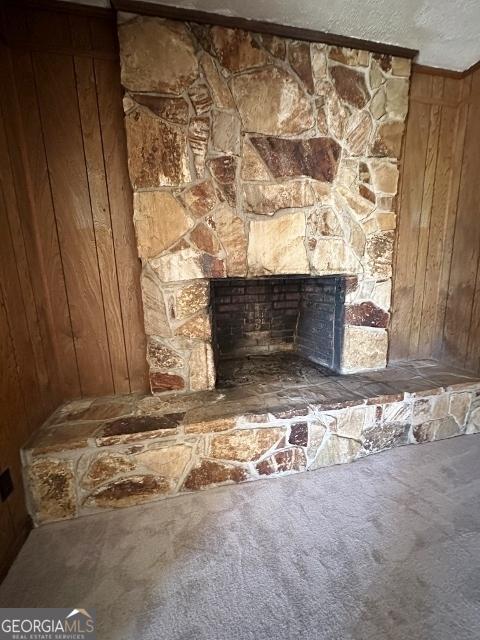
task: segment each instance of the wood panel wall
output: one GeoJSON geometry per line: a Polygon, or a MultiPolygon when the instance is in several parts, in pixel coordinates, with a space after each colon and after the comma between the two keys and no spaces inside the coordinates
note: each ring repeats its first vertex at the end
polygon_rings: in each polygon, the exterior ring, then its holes
{"type": "Polygon", "coordinates": [[[480,372],[480,183],[478,177],[480,155],[480,70],[462,79],[414,71],[411,84],[409,113],[404,144],[398,210],[398,228],[395,257],[390,360],[422,358],[434,358],[480,372]]]}
{"type": "Polygon", "coordinates": [[[74,11],[27,9],[15,3],[1,7],[3,41],[0,47],[0,226],[0,472],[9,467],[13,473],[15,490],[5,503],[0,503],[0,575],[28,529],[20,472],[19,448],[57,405],[71,397],[147,391],[145,344],[139,282],[140,269],[134,238],[132,203],[127,167],[115,25],[111,17],[84,15],[74,11]]]}

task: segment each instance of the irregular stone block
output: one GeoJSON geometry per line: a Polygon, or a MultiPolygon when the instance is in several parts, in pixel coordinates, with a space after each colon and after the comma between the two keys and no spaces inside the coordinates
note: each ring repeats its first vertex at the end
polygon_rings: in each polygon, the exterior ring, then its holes
{"type": "Polygon", "coordinates": [[[247,239],[245,229],[245,223],[242,219],[235,215],[232,209],[227,204],[223,204],[217,208],[213,217],[213,225],[224,248],[226,255],[226,275],[230,277],[235,276],[245,276],[247,271],[247,239]]]}
{"type": "Polygon", "coordinates": [[[211,91],[211,93],[215,106],[226,109],[235,109],[235,104],[229,88],[219,71],[213,58],[205,52],[200,58],[200,64],[211,91]]]}
{"type": "Polygon", "coordinates": [[[132,185],[135,189],[142,188],[155,188],[161,186],[178,186],[190,182],[192,178],[190,170],[186,131],[184,127],[164,121],[150,114],[145,110],[136,110],[126,116],[125,121],[127,136],[129,172],[132,185]]]}
{"type": "Polygon", "coordinates": [[[164,282],[172,282],[206,278],[221,277],[225,277],[225,267],[223,261],[217,258],[201,252],[193,247],[185,246],[176,251],[169,253],[152,260],[151,264],[160,278],[164,282]]]}
{"type": "Polygon", "coordinates": [[[377,128],[371,152],[375,156],[384,156],[398,159],[400,155],[402,139],[404,128],[404,121],[393,120],[395,121],[389,121],[381,122],[377,128]]]}
{"type": "Polygon", "coordinates": [[[360,442],[350,439],[331,434],[319,450],[312,464],[309,465],[309,470],[317,469],[322,467],[345,463],[353,461],[359,453],[361,446],[360,442]]]}
{"type": "Polygon", "coordinates": [[[187,189],[182,194],[183,200],[186,206],[195,217],[202,217],[214,209],[218,202],[214,186],[210,180],[206,180],[187,189]]]}
{"type": "Polygon", "coordinates": [[[170,192],[162,191],[148,191],[146,192],[135,192],[134,197],[134,218],[139,257],[148,259],[155,256],[174,244],[195,224],[187,215],[185,210],[170,192]]]}
{"type": "Polygon", "coordinates": [[[189,116],[189,109],[188,104],[184,98],[177,98],[161,96],[157,96],[142,94],[132,94],[134,102],[132,106],[136,103],[146,107],[156,115],[175,124],[188,124],[189,116]]]}
{"type": "Polygon", "coordinates": [[[392,284],[390,279],[384,281],[375,283],[373,292],[371,295],[372,302],[384,310],[389,311],[391,304],[391,296],[392,284]]]}
{"type": "Polygon", "coordinates": [[[401,445],[407,444],[408,440],[408,433],[410,426],[403,423],[388,423],[374,426],[365,430],[363,436],[363,449],[368,453],[375,453],[401,445]]]}
{"type": "Polygon", "coordinates": [[[478,391],[472,403],[469,415],[468,416],[466,433],[471,434],[480,432],[480,397],[478,391]]]}
{"type": "Polygon", "coordinates": [[[391,73],[395,76],[406,76],[406,77],[410,76],[411,68],[411,60],[409,59],[397,57],[392,57],[392,68],[391,73]]]}
{"type": "Polygon", "coordinates": [[[384,116],[386,112],[386,96],[384,88],[381,87],[375,94],[372,99],[370,105],[369,109],[372,116],[377,120],[384,116]]]}
{"type": "Polygon", "coordinates": [[[29,485],[31,490],[36,521],[40,523],[55,520],[61,520],[75,517],[77,512],[73,461],[69,460],[61,460],[53,458],[38,458],[28,468],[29,485]]]}
{"type": "Polygon", "coordinates": [[[147,361],[151,369],[172,369],[181,368],[184,363],[183,358],[176,351],[165,345],[162,341],[155,337],[149,335],[147,345],[147,361]]]}
{"type": "Polygon", "coordinates": [[[284,436],[286,430],[279,428],[260,428],[256,429],[240,429],[227,434],[214,435],[211,440],[210,449],[210,455],[214,458],[226,460],[234,460],[240,462],[247,462],[257,460],[279,443],[280,439],[284,436]]]}
{"type": "Polygon", "coordinates": [[[340,436],[359,440],[363,431],[366,420],[370,407],[361,406],[330,412],[325,415],[321,415],[321,420],[329,427],[330,431],[340,436]]]}
{"type": "Polygon", "coordinates": [[[246,471],[241,467],[209,460],[202,460],[200,464],[190,471],[183,485],[182,490],[187,491],[193,491],[203,489],[213,485],[229,483],[236,483],[244,481],[248,479],[246,471]]]}
{"type": "Polygon", "coordinates": [[[180,287],[180,289],[176,291],[175,300],[175,318],[181,320],[193,315],[199,311],[204,309],[208,306],[209,298],[209,282],[202,281],[180,287]]]}
{"type": "Polygon", "coordinates": [[[367,263],[367,274],[372,277],[380,280],[390,278],[392,274],[393,246],[394,235],[392,231],[373,234],[367,237],[366,251],[367,263]]]}
{"type": "Polygon", "coordinates": [[[300,84],[287,72],[277,67],[268,68],[234,76],[230,85],[242,122],[244,131],[272,135],[295,135],[311,129],[314,125],[314,116],[312,106],[300,84]]]}
{"type": "Polygon", "coordinates": [[[267,54],[259,46],[252,37],[250,32],[239,29],[232,29],[219,26],[213,26],[210,30],[210,36],[213,48],[221,65],[232,72],[237,72],[265,65],[269,60],[267,54]]]}
{"type": "Polygon", "coordinates": [[[315,201],[314,193],[307,181],[292,181],[291,182],[272,184],[248,183],[243,183],[243,204],[245,212],[266,215],[272,215],[280,210],[292,208],[300,208],[313,205],[315,201]]]}
{"type": "Polygon", "coordinates": [[[291,426],[288,442],[294,445],[306,447],[308,446],[308,423],[304,422],[300,422],[291,426]]]}
{"type": "Polygon", "coordinates": [[[202,342],[194,346],[191,352],[189,363],[189,385],[191,391],[207,390],[215,388],[215,368],[212,348],[210,344],[202,342]]]}
{"type": "Polygon", "coordinates": [[[260,35],[261,41],[266,50],[273,56],[283,60],[285,58],[286,50],[286,44],[285,39],[271,34],[264,33],[260,35]]]}
{"type": "Polygon", "coordinates": [[[188,320],[177,328],[175,331],[175,335],[190,338],[196,338],[200,340],[210,340],[211,336],[211,328],[209,316],[205,313],[201,313],[196,316],[188,320]]]}
{"type": "Polygon", "coordinates": [[[412,423],[415,425],[423,423],[430,420],[440,419],[446,417],[449,411],[449,397],[445,394],[436,396],[423,398],[421,398],[415,401],[413,405],[412,423]]]}
{"type": "Polygon", "coordinates": [[[170,484],[166,479],[149,475],[137,475],[119,479],[95,490],[83,500],[83,505],[89,507],[94,506],[104,508],[117,508],[141,504],[170,492],[170,484]]]}
{"type": "Polygon", "coordinates": [[[212,106],[213,103],[207,86],[203,82],[199,82],[189,88],[188,94],[193,105],[196,115],[202,115],[208,112],[212,106]]]}
{"type": "Polygon", "coordinates": [[[215,255],[220,251],[221,247],[217,238],[212,232],[210,227],[203,223],[199,223],[191,233],[190,235],[190,239],[198,249],[211,255],[215,255]]]}
{"type": "Polygon", "coordinates": [[[248,265],[250,275],[279,274],[309,273],[309,268],[304,240],[306,229],[304,213],[300,212],[265,221],[251,221],[248,248],[248,265]]]}
{"type": "Polygon", "coordinates": [[[187,414],[187,419],[184,426],[185,433],[189,434],[202,433],[212,433],[222,431],[228,431],[234,428],[236,425],[237,417],[229,417],[204,420],[198,419],[198,412],[195,410],[195,415],[189,416],[187,414]]]}
{"type": "Polygon", "coordinates": [[[310,54],[310,46],[308,42],[293,41],[288,44],[288,59],[292,68],[295,71],[302,81],[309,93],[314,93],[314,86],[310,54]]]}
{"type": "Polygon", "coordinates": [[[185,381],[180,375],[157,372],[150,372],[149,374],[150,386],[152,393],[167,391],[173,391],[185,389],[185,381]]]}
{"type": "Polygon", "coordinates": [[[463,428],[458,425],[452,416],[448,416],[443,418],[416,425],[413,430],[413,434],[416,441],[420,443],[433,441],[448,438],[458,435],[463,432],[463,428]]]}
{"type": "Polygon", "coordinates": [[[330,73],[336,90],[340,99],[357,108],[361,109],[366,105],[370,98],[370,94],[367,87],[364,74],[356,70],[347,67],[339,66],[334,66],[330,68],[330,73]]]}
{"type": "Polygon", "coordinates": [[[388,326],[389,318],[389,314],[370,301],[345,306],[345,324],[351,325],[362,326],[386,328],[388,326]]]}
{"type": "Polygon", "coordinates": [[[143,305],[145,331],[147,335],[153,335],[163,337],[167,337],[171,336],[171,331],[167,315],[163,293],[162,284],[158,277],[148,264],[142,269],[141,278],[141,289],[143,305]]]}
{"type": "Polygon", "coordinates": [[[371,178],[374,188],[378,192],[395,195],[397,191],[399,172],[396,164],[385,160],[372,160],[369,164],[371,178]]]}
{"type": "Polygon", "coordinates": [[[132,20],[118,26],[118,33],[120,45],[121,73],[121,79],[123,86],[132,91],[154,92],[179,95],[194,81],[198,73],[198,65],[191,36],[185,24],[177,21],[164,20],[155,17],[139,16],[132,20]]]}
{"type": "Polygon", "coordinates": [[[354,155],[366,155],[373,128],[372,119],[368,112],[364,111],[350,118],[346,129],[345,138],[345,143],[350,151],[354,155]]]}
{"type": "Polygon", "coordinates": [[[453,393],[450,397],[449,410],[449,414],[453,416],[459,426],[462,427],[465,425],[468,413],[470,408],[471,402],[472,397],[470,393],[453,393]]]}
{"type": "Polygon", "coordinates": [[[103,453],[96,456],[90,461],[87,470],[82,479],[82,485],[87,488],[94,488],[109,481],[116,476],[130,472],[135,469],[135,464],[131,457],[116,453],[103,453]]]}
{"type": "Polygon", "coordinates": [[[210,120],[208,116],[198,116],[194,118],[191,118],[188,131],[188,138],[193,156],[196,176],[201,179],[204,177],[205,169],[205,161],[210,133],[210,120]]]}
{"type": "Polygon", "coordinates": [[[310,47],[311,51],[311,63],[315,94],[322,95],[324,90],[324,85],[327,75],[327,68],[326,45],[319,43],[311,43],[310,47]]]}
{"type": "MultiPolygon", "coordinates": [[[[133,442],[140,440],[163,437],[167,431],[173,436],[177,434],[177,427],[183,422],[184,412],[173,413],[156,416],[152,415],[144,416],[131,416],[106,423],[102,430],[97,434],[96,441],[97,446],[108,446],[133,442]]],[[[175,377],[164,374],[171,378],[175,377]]]]}
{"type": "Polygon", "coordinates": [[[371,89],[374,90],[380,87],[385,81],[385,77],[382,72],[380,64],[374,59],[372,59],[370,68],[369,81],[371,89]]]}
{"type": "Polygon", "coordinates": [[[304,471],[306,467],[306,460],[304,451],[299,448],[293,448],[277,452],[263,461],[259,462],[256,466],[257,472],[261,475],[270,475],[283,473],[304,471]]]}
{"type": "Polygon", "coordinates": [[[270,171],[275,178],[296,177],[306,176],[321,181],[332,182],[336,175],[341,149],[337,142],[331,138],[288,139],[269,137],[251,137],[251,142],[270,171]]]}
{"type": "Polygon", "coordinates": [[[329,58],[338,62],[351,66],[368,66],[369,62],[369,52],[361,50],[334,46],[329,48],[329,58]]]}
{"type": "Polygon", "coordinates": [[[385,329],[353,326],[346,325],[344,333],[344,342],[342,360],[342,372],[346,373],[356,371],[367,369],[377,369],[384,368],[386,364],[388,345],[388,335],[385,329]]]}
{"type": "Polygon", "coordinates": [[[410,424],[411,422],[412,410],[411,405],[402,401],[400,402],[396,402],[384,405],[383,410],[383,420],[386,424],[391,423],[400,424],[410,424]]]}
{"type": "Polygon", "coordinates": [[[212,145],[215,150],[229,154],[239,155],[240,151],[240,120],[236,114],[228,112],[215,110],[213,113],[212,136],[212,145]]]}
{"type": "Polygon", "coordinates": [[[315,274],[322,275],[345,273],[354,274],[361,273],[362,267],[358,258],[354,253],[351,247],[341,238],[323,237],[318,237],[316,243],[314,250],[310,257],[312,269],[315,274]]]}
{"type": "Polygon", "coordinates": [[[219,182],[223,184],[228,183],[232,183],[235,181],[236,171],[236,158],[229,156],[222,156],[208,160],[208,167],[213,177],[219,182]]]}
{"type": "Polygon", "coordinates": [[[344,237],[345,233],[341,223],[341,220],[335,211],[332,207],[321,207],[316,209],[307,217],[307,233],[308,245],[311,250],[317,246],[318,236],[337,237],[344,237]]]}
{"type": "Polygon", "coordinates": [[[392,56],[388,54],[372,53],[372,58],[377,61],[381,69],[387,74],[391,69],[392,63],[392,56]]]}
{"type": "Polygon", "coordinates": [[[178,444],[160,448],[152,448],[134,455],[136,461],[162,477],[173,480],[178,480],[183,474],[192,456],[192,447],[184,444],[178,444]]]}
{"type": "Polygon", "coordinates": [[[408,78],[395,78],[388,78],[385,84],[386,102],[386,111],[390,117],[405,119],[408,111],[408,104],[409,82],[408,78]]]}
{"type": "Polygon", "coordinates": [[[361,195],[360,192],[355,193],[350,189],[342,185],[338,185],[335,195],[335,200],[340,209],[346,204],[351,211],[355,213],[358,218],[362,220],[373,212],[375,208],[375,204],[361,195]]]}
{"type": "Polygon", "coordinates": [[[241,174],[242,180],[272,180],[272,176],[265,165],[249,142],[245,139],[243,143],[242,151],[241,174]]]}

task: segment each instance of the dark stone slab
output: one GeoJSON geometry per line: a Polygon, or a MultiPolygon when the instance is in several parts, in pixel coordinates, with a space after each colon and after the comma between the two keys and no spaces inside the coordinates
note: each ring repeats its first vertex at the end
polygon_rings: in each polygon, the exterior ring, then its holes
{"type": "Polygon", "coordinates": [[[364,431],[364,436],[363,447],[366,452],[371,453],[377,452],[407,443],[408,433],[410,425],[403,423],[391,423],[376,426],[364,431]]]}
{"type": "Polygon", "coordinates": [[[292,425],[290,434],[289,439],[289,443],[294,445],[303,446],[308,446],[308,424],[305,422],[292,425]]]}
{"type": "Polygon", "coordinates": [[[360,109],[364,107],[370,98],[370,94],[367,87],[364,74],[350,68],[342,66],[335,66],[329,69],[337,92],[340,98],[351,105],[360,109]]]}
{"type": "MultiPolygon", "coordinates": [[[[169,374],[161,372],[150,372],[150,385],[153,393],[162,391],[177,390],[182,390],[185,386],[185,381],[181,376],[174,374],[169,374]]],[[[206,258],[207,262],[210,257],[208,256],[206,258]]]]}
{"type": "Polygon", "coordinates": [[[386,328],[388,325],[390,314],[377,306],[371,301],[361,303],[349,305],[345,307],[345,324],[349,325],[375,327],[380,328],[386,328]]]}
{"type": "Polygon", "coordinates": [[[255,137],[250,140],[275,178],[307,176],[323,182],[332,182],[336,176],[341,149],[337,142],[331,138],[321,137],[306,139],[286,139],[274,137],[255,137]]]}
{"type": "Polygon", "coordinates": [[[141,433],[161,429],[171,429],[176,427],[182,423],[185,413],[173,413],[160,416],[131,416],[108,423],[101,431],[101,435],[106,436],[124,435],[141,433]]]}
{"type": "Polygon", "coordinates": [[[237,466],[216,462],[209,460],[203,460],[200,465],[190,471],[185,481],[182,490],[193,491],[205,488],[211,485],[220,484],[227,482],[241,482],[247,480],[247,472],[242,468],[237,466]]]}

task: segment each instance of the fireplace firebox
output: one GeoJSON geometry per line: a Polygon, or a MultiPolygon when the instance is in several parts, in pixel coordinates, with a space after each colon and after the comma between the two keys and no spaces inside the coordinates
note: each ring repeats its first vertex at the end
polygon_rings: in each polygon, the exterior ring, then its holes
{"type": "Polygon", "coordinates": [[[214,354],[218,368],[225,359],[271,354],[290,351],[313,362],[336,372],[340,370],[343,338],[346,280],[345,276],[310,277],[283,276],[247,279],[236,278],[212,280],[210,288],[214,354]]]}

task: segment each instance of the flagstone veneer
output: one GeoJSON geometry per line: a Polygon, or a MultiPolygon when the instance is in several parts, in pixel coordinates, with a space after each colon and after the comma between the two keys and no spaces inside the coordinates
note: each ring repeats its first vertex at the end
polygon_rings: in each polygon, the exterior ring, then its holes
{"type": "MultiPolygon", "coordinates": [[[[394,203],[398,180],[397,166],[408,105],[410,61],[360,51],[224,28],[119,13],[119,36],[130,176],[134,192],[134,212],[139,254],[143,264],[142,289],[152,391],[211,389],[216,383],[207,310],[209,278],[288,274],[324,275],[339,274],[357,276],[355,287],[349,292],[343,372],[386,365],[395,218],[394,203]]],[[[292,458],[273,456],[261,466],[264,474],[290,463],[302,467],[302,456],[292,454],[292,458]]],[[[134,490],[140,494],[161,490],[149,481],[137,479],[134,490]]],[[[201,483],[206,470],[201,466],[190,482],[201,483]]],[[[103,501],[112,500],[112,493],[96,497],[103,501]]]]}

